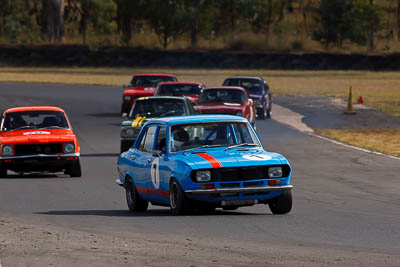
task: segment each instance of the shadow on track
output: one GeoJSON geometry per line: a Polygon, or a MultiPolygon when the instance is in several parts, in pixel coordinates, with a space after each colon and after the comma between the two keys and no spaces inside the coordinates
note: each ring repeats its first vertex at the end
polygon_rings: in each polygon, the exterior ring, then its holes
{"type": "MultiPolygon", "coordinates": [[[[152,209],[145,212],[138,212],[132,213],[126,210],[65,210],[42,212],[37,212],[34,214],[47,215],[54,215],[59,216],[57,215],[65,216],[63,215],[82,216],[98,216],[121,217],[161,217],[168,216],[177,217],[170,213],[169,209],[152,209]]],[[[184,214],[184,216],[199,216],[210,215],[214,216],[219,215],[253,215],[271,215],[267,213],[265,214],[259,214],[239,212],[216,210],[215,212],[201,211],[189,211],[184,214]]]]}
{"type": "Polygon", "coordinates": [[[117,157],[121,154],[117,153],[88,153],[86,154],[82,154],[79,156],[84,157],[117,157]]]}
{"type": "Polygon", "coordinates": [[[6,178],[0,178],[1,180],[10,179],[47,179],[66,178],[70,178],[70,177],[60,173],[58,174],[53,173],[49,174],[45,173],[36,173],[20,174],[16,173],[18,174],[8,174],[6,178]]]}
{"type": "Polygon", "coordinates": [[[116,117],[121,118],[121,114],[119,113],[94,113],[92,114],[87,114],[87,115],[95,117],[99,117],[104,118],[108,117],[110,118],[114,118],[116,117]]]}

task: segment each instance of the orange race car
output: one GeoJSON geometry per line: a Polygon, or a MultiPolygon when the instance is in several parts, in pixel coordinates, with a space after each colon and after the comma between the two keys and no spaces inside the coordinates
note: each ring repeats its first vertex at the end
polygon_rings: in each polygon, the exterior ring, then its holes
{"type": "Polygon", "coordinates": [[[62,171],[72,177],[81,177],[80,154],[80,148],[76,137],[72,130],[68,119],[65,113],[60,107],[39,106],[37,107],[21,107],[8,109],[1,115],[0,134],[0,177],[7,177],[7,170],[23,173],[24,172],[58,172],[62,171]]]}

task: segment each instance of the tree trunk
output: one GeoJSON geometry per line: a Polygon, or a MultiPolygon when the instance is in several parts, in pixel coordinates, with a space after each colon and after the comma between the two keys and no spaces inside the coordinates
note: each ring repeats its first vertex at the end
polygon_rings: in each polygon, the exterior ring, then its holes
{"type": "Polygon", "coordinates": [[[269,34],[270,30],[270,26],[272,22],[272,0],[268,0],[267,3],[268,1],[267,18],[266,27],[267,35],[269,34]]]}
{"type": "Polygon", "coordinates": [[[49,39],[51,43],[58,42],[63,42],[64,40],[64,0],[48,0],[47,21],[47,32],[49,39]]]}
{"type": "Polygon", "coordinates": [[[45,35],[47,35],[48,13],[49,13],[48,4],[48,0],[42,0],[41,10],[40,12],[39,23],[42,36],[44,38],[45,35]]]}
{"type": "Polygon", "coordinates": [[[398,0],[397,3],[397,34],[399,40],[400,38],[400,0],[398,0]]]}
{"type": "Polygon", "coordinates": [[[198,16],[199,0],[193,0],[194,4],[192,16],[192,22],[191,20],[192,25],[191,30],[191,44],[192,48],[197,48],[197,44],[198,42],[197,38],[198,30],[198,16]]]}
{"type": "Polygon", "coordinates": [[[80,27],[80,31],[82,35],[82,41],[84,45],[86,45],[87,37],[87,19],[89,15],[89,10],[90,10],[88,1],[83,1],[81,7],[81,14],[80,27]]]}
{"type": "Polygon", "coordinates": [[[282,22],[284,20],[286,7],[287,5],[287,0],[281,0],[280,13],[278,20],[278,22],[282,22]]]}
{"type": "Polygon", "coordinates": [[[168,44],[168,34],[167,30],[164,30],[163,37],[163,47],[166,51],[168,44]]]}
{"type": "Polygon", "coordinates": [[[234,2],[236,1],[232,0],[230,2],[230,20],[231,28],[232,38],[233,38],[235,27],[235,17],[234,2]]]}
{"type": "Polygon", "coordinates": [[[29,18],[29,38],[30,44],[33,44],[33,34],[34,36],[33,29],[33,25],[35,25],[34,12],[34,10],[29,0],[25,0],[26,11],[27,10],[28,10],[29,18]]]}
{"type": "Polygon", "coordinates": [[[135,12],[131,9],[137,8],[134,4],[132,7],[129,3],[130,2],[119,0],[121,1],[116,1],[117,5],[117,16],[116,20],[118,27],[118,32],[120,33],[121,37],[121,42],[125,45],[129,45],[130,42],[132,38],[132,23],[133,17],[129,11],[135,12]]]}
{"type": "Polygon", "coordinates": [[[123,16],[122,21],[122,40],[126,46],[127,45],[128,45],[132,37],[131,16],[123,16]]]}

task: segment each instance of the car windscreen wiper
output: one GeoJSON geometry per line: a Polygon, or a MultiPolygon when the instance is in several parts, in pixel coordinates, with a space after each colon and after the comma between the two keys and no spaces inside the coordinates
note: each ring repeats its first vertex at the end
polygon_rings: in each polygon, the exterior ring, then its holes
{"type": "Polygon", "coordinates": [[[182,151],[186,152],[197,149],[207,148],[216,147],[221,147],[224,145],[218,145],[214,144],[216,145],[205,145],[197,147],[191,148],[184,150],[182,151]]]}
{"type": "Polygon", "coordinates": [[[225,151],[226,150],[228,150],[232,148],[244,146],[259,146],[258,144],[250,143],[242,143],[240,144],[233,145],[226,147],[225,151]]]}
{"type": "Polygon", "coordinates": [[[66,127],[56,126],[55,125],[51,126],[42,127],[39,129],[66,129],[66,127]]]}
{"type": "Polygon", "coordinates": [[[9,130],[11,131],[19,130],[26,129],[37,128],[37,126],[33,125],[25,125],[27,126],[23,126],[13,129],[9,130]]]}

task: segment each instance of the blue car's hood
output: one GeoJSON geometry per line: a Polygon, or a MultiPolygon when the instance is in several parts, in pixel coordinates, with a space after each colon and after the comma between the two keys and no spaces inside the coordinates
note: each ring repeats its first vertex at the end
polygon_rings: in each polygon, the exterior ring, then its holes
{"type": "Polygon", "coordinates": [[[234,148],[229,150],[219,149],[194,151],[182,154],[176,155],[176,157],[186,162],[193,169],[205,169],[225,167],[257,166],[264,165],[269,165],[288,164],[287,160],[281,155],[276,153],[267,152],[261,149],[240,149],[234,148]]]}

